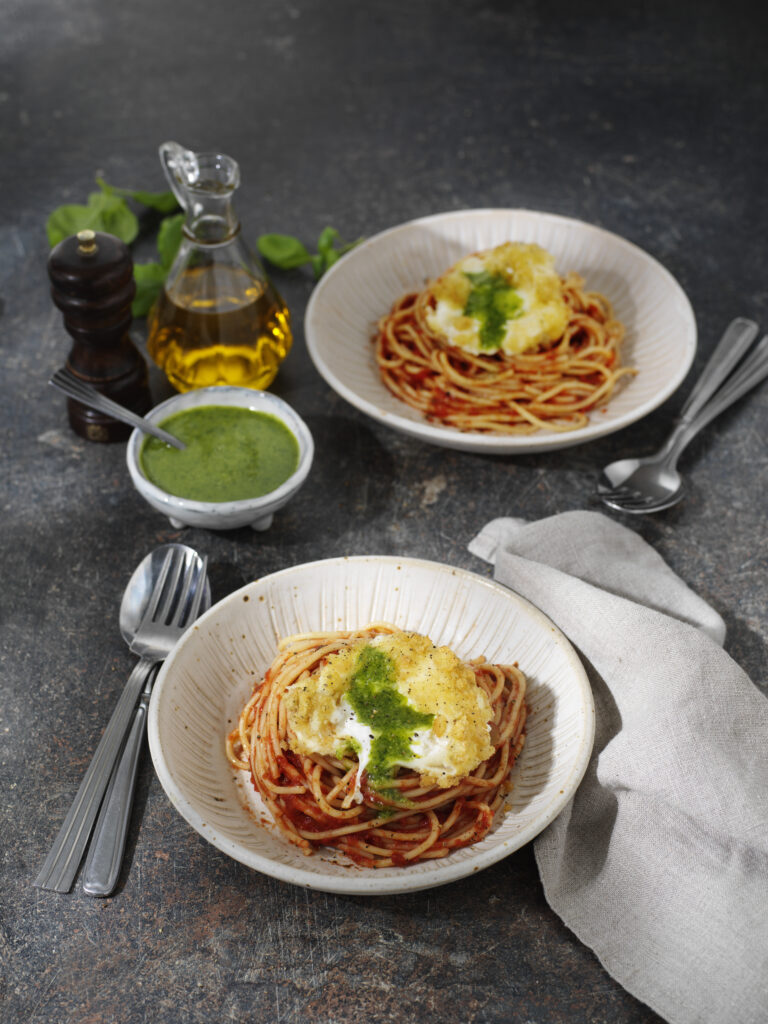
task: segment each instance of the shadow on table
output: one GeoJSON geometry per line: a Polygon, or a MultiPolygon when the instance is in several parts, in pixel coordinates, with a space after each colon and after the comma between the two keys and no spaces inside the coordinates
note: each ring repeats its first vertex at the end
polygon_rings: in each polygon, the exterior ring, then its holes
{"type": "Polygon", "coordinates": [[[367,527],[385,514],[390,505],[398,472],[394,458],[382,445],[367,425],[341,416],[309,416],[306,420],[315,441],[315,456],[310,475],[293,508],[288,510],[294,518],[294,534],[305,529],[316,537],[321,530],[324,542],[345,535],[357,524],[367,527]]]}

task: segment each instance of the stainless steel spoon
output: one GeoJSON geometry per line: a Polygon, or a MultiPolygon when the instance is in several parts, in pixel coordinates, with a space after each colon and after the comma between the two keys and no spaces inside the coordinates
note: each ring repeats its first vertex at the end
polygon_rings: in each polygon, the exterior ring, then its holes
{"type": "Polygon", "coordinates": [[[676,468],[678,459],[685,448],[701,429],[738,399],[768,376],[768,336],[763,338],[737,368],[733,369],[752,343],[758,331],[756,323],[738,317],[730,324],[687,400],[675,429],[659,451],[648,457],[623,459],[608,465],[603,469],[597,488],[597,495],[604,504],[613,509],[633,514],[643,514],[665,510],[680,501],[686,491],[683,481],[676,468]]]}
{"type": "Polygon", "coordinates": [[[80,403],[117,419],[159,439],[172,446],[182,450],[186,448],[186,444],[176,437],[104,395],[95,388],[75,376],[67,367],[55,372],[49,382],[69,397],[80,403]]]}

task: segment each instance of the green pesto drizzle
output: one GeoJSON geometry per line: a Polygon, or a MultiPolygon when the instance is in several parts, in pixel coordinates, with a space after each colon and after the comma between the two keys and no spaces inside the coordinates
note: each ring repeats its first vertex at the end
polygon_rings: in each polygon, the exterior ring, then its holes
{"type": "Polygon", "coordinates": [[[498,349],[504,335],[504,327],[507,320],[519,317],[523,311],[523,300],[503,275],[484,270],[476,273],[464,272],[472,285],[464,310],[464,315],[477,319],[480,323],[479,341],[482,349],[498,349]]]}
{"type": "Polygon", "coordinates": [[[392,660],[386,653],[366,644],[358,656],[346,696],[359,721],[370,727],[373,736],[367,770],[369,781],[375,789],[391,779],[397,764],[414,756],[410,743],[412,730],[432,726],[434,715],[415,711],[396,687],[396,671],[392,660]]]}
{"type": "Polygon", "coordinates": [[[348,758],[353,755],[358,756],[360,752],[360,745],[354,738],[344,738],[344,740],[336,752],[336,757],[341,760],[348,758]]]}

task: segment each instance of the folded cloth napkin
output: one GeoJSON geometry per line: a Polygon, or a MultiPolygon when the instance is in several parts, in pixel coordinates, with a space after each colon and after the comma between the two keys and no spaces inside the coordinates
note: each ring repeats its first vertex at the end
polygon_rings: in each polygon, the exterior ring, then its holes
{"type": "Polygon", "coordinates": [[[488,524],[469,546],[470,551],[495,565],[495,578],[536,605],[558,625],[579,652],[590,680],[596,707],[596,739],[588,770],[571,803],[535,841],[535,854],[547,902],[620,984],[673,1024],[765,1024],[768,1020],[768,700],[722,648],[726,628],[719,616],[687,587],[640,536],[599,513],[581,511],[561,514],[536,522],[500,518],[488,524]]]}

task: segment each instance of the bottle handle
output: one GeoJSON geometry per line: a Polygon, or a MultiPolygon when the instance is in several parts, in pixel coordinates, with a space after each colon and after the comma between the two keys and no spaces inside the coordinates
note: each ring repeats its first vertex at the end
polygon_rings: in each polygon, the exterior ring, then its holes
{"type": "Polygon", "coordinates": [[[199,173],[196,155],[172,140],[160,145],[159,150],[160,161],[169,184],[181,208],[186,211],[189,204],[189,198],[184,185],[190,177],[197,178],[199,173]]]}

